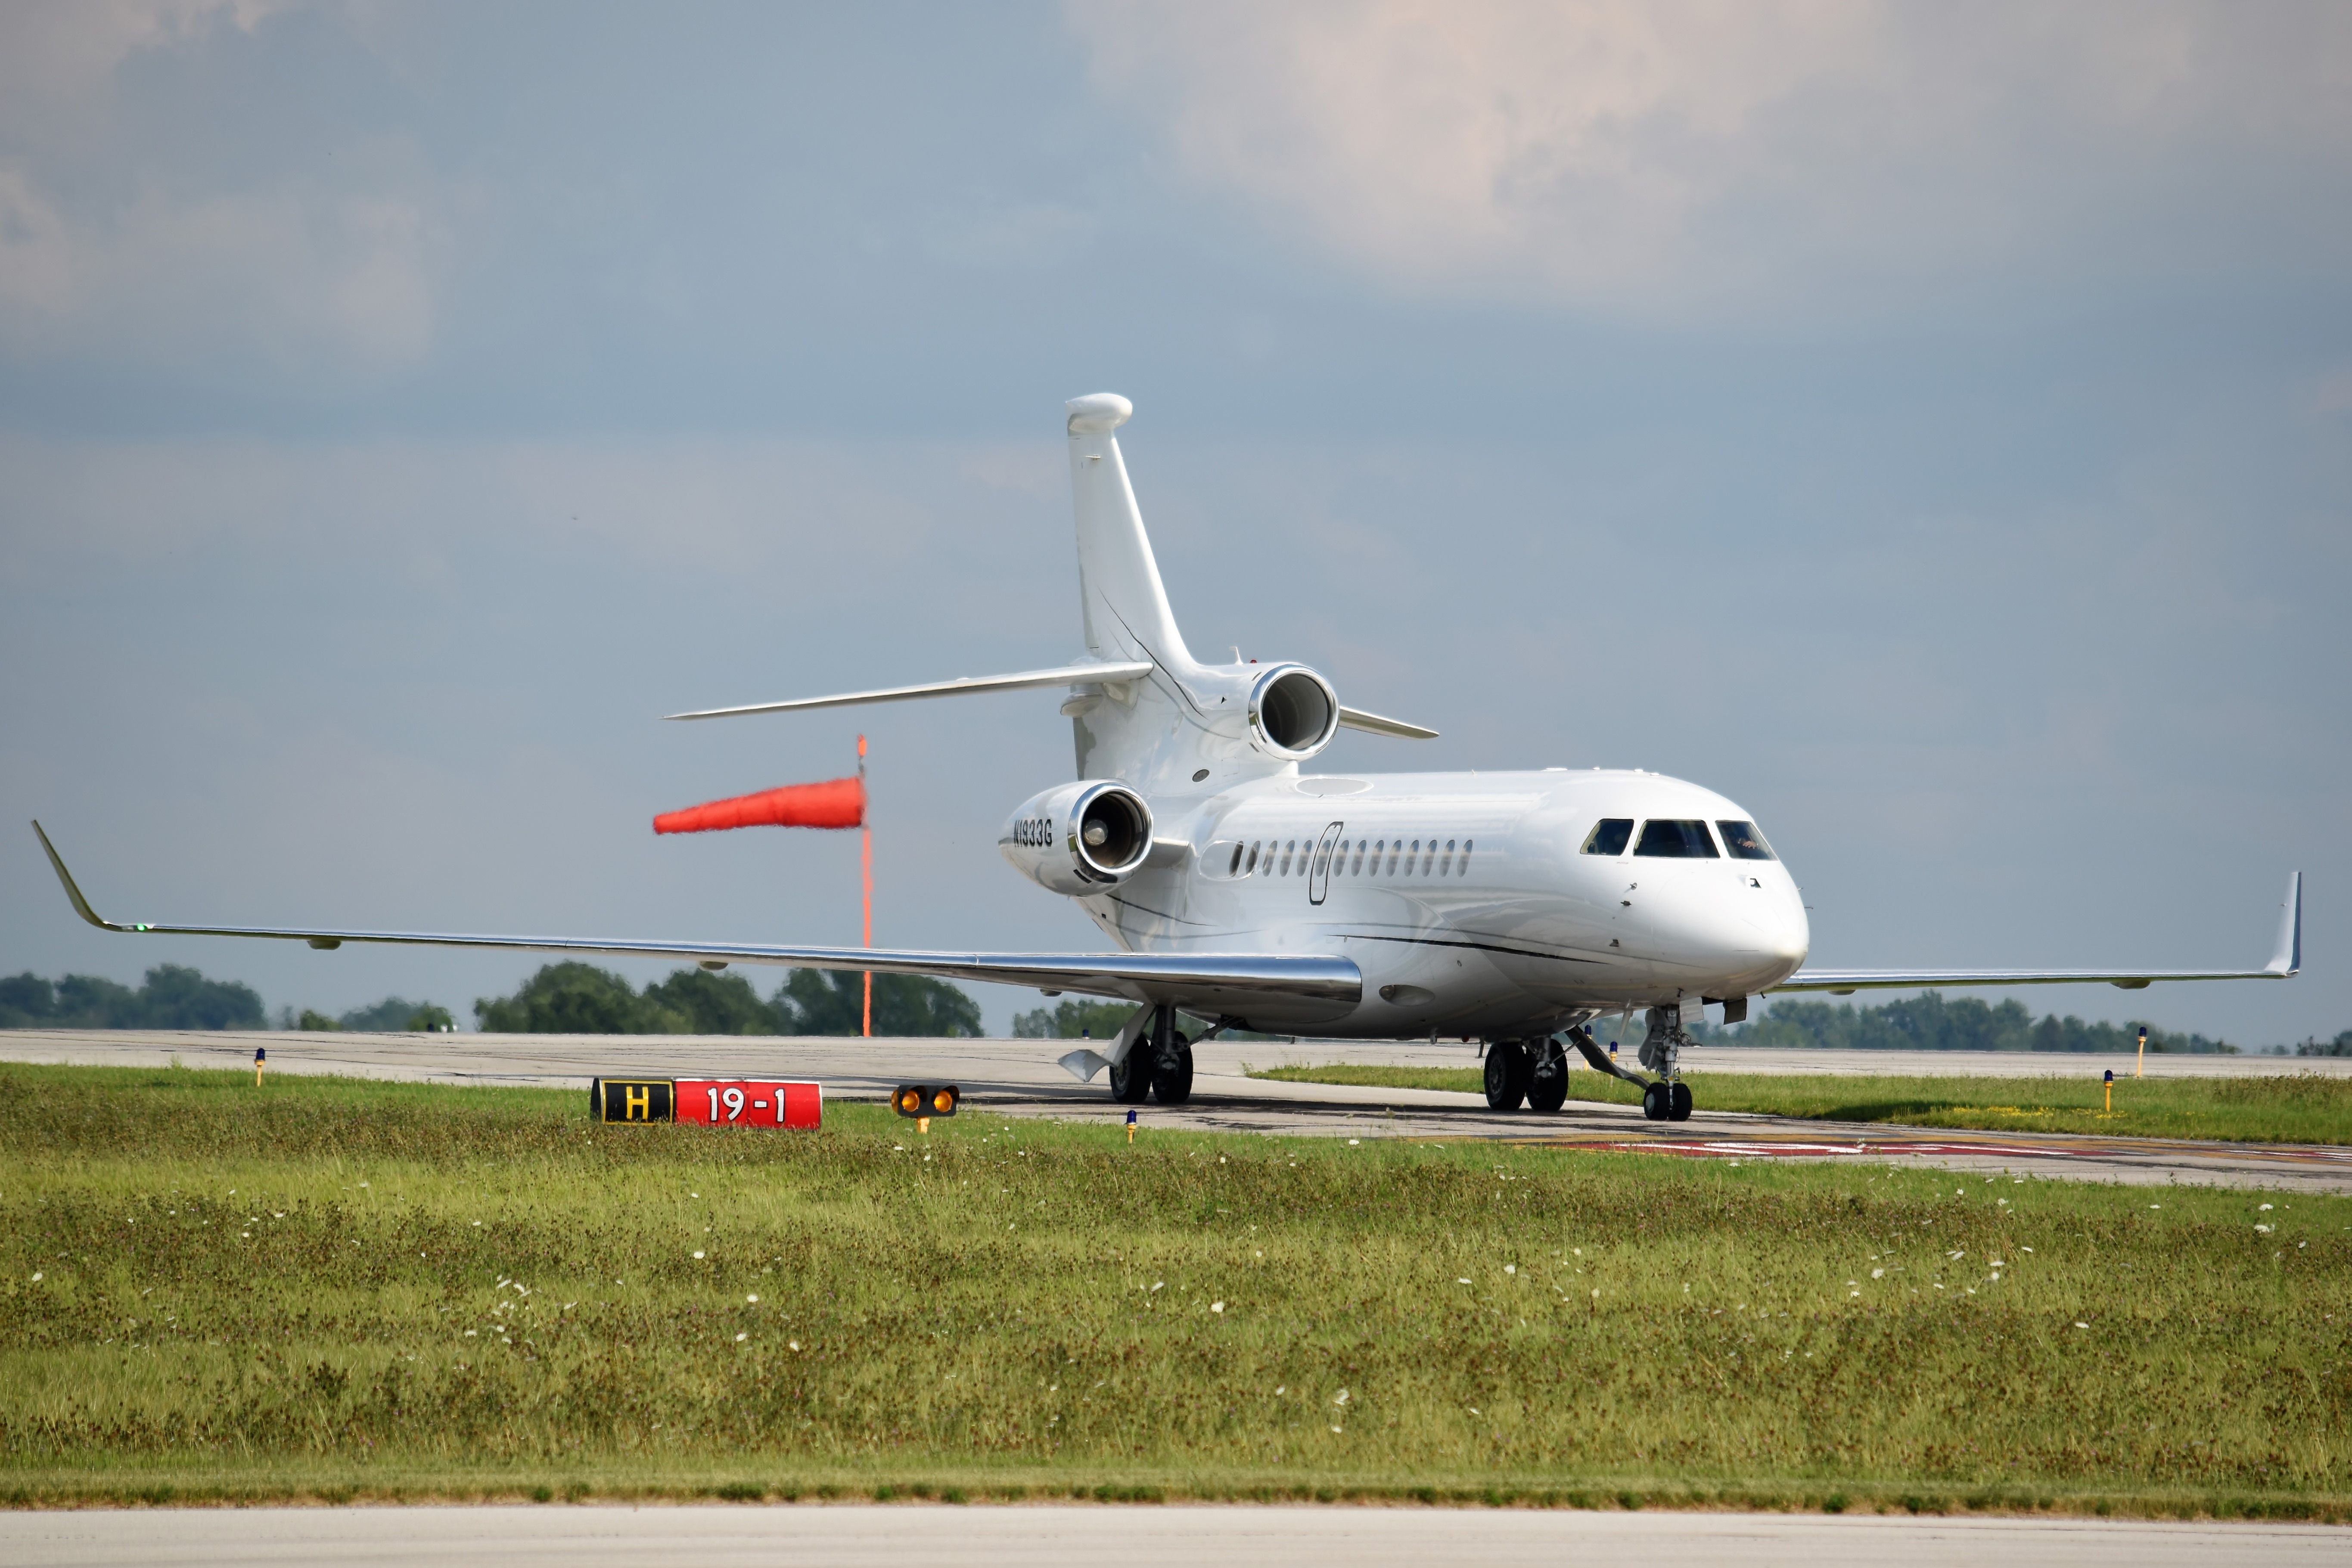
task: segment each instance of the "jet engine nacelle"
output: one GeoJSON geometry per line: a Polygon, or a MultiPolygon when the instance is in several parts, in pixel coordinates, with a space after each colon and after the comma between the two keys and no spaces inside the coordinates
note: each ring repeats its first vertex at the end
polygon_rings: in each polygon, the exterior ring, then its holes
{"type": "Polygon", "coordinates": [[[1339,726],[1341,708],[1332,686],[1318,673],[1304,665],[1286,663],[1269,667],[1252,679],[1246,711],[1252,742],[1260,751],[1287,762],[1310,758],[1328,744],[1339,726]]]}
{"type": "Polygon", "coordinates": [[[1121,883],[1143,865],[1152,847],[1152,816],[1144,799],[1128,785],[1108,781],[1079,781],[1043,792],[1017,808],[1000,833],[1000,851],[1017,868],[1050,891],[1073,896],[1104,891],[1121,883]]]}

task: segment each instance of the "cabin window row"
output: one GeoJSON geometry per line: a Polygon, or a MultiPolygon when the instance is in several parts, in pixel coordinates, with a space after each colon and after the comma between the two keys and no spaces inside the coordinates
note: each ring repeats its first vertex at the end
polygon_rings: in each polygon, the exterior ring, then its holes
{"type": "MultiPolygon", "coordinates": [[[[1583,854],[1615,857],[1624,854],[1630,842],[1635,857],[1699,858],[1721,858],[1706,821],[1696,819],[1650,819],[1640,824],[1640,836],[1635,839],[1635,818],[1605,818],[1597,823],[1582,844],[1583,854]]],[[[1730,858],[1749,860],[1772,860],[1777,858],[1753,823],[1742,820],[1720,820],[1713,826],[1720,833],[1723,849],[1730,858]]]]}
{"type": "MultiPolygon", "coordinates": [[[[1340,839],[1329,848],[1328,870],[1333,876],[1466,877],[1475,842],[1470,839],[1340,839]]],[[[1316,868],[1318,840],[1317,839],[1261,840],[1234,844],[1226,870],[1228,878],[1304,876],[1316,868]]]]}

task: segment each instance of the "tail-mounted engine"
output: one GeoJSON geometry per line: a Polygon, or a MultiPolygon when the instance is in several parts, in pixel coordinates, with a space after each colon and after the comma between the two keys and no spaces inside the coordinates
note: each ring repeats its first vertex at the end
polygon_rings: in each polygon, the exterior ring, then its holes
{"type": "Polygon", "coordinates": [[[1269,668],[1256,677],[1250,688],[1247,710],[1252,740],[1259,750],[1286,762],[1309,758],[1328,744],[1339,726],[1341,709],[1332,686],[1316,671],[1298,664],[1281,664],[1269,668]]]}
{"type": "Polygon", "coordinates": [[[1103,891],[1122,882],[1143,865],[1152,847],[1152,816],[1144,798],[1126,785],[1111,782],[1079,781],[1042,793],[1016,809],[1000,834],[1000,850],[1013,865],[1050,891],[1073,896],[1103,891]]]}

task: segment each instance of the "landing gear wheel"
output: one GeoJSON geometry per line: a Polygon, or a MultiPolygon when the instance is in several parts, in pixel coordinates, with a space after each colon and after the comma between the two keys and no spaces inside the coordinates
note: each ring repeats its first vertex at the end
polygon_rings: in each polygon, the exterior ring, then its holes
{"type": "Polygon", "coordinates": [[[1643,1113],[1647,1121],[1664,1121],[1670,1118],[1672,1100],[1671,1086],[1662,1080],[1655,1080],[1645,1085],[1643,1093],[1643,1113]]]}
{"type": "Polygon", "coordinates": [[[1558,1112],[1568,1095],[1568,1065],[1563,1048],[1556,1040],[1546,1039],[1536,1047],[1527,1093],[1528,1109],[1543,1113],[1558,1112]]]}
{"type": "Polygon", "coordinates": [[[1163,1105],[1181,1105],[1189,1100],[1193,1076],[1193,1058],[1190,1042],[1180,1034],[1176,1037],[1176,1058],[1173,1065],[1163,1059],[1155,1060],[1150,1077],[1152,1097],[1163,1105]]]}
{"type": "Polygon", "coordinates": [[[1111,1093],[1116,1102],[1129,1104],[1141,1104],[1147,1098],[1151,1083],[1150,1053],[1148,1044],[1139,1041],[1131,1047],[1121,1060],[1112,1065],[1109,1075],[1111,1093]]]}
{"type": "Polygon", "coordinates": [[[1692,1091],[1685,1082],[1675,1080],[1671,1087],[1671,1096],[1668,1119],[1676,1121],[1688,1121],[1693,1109],[1694,1100],[1692,1091]]]}
{"type": "Polygon", "coordinates": [[[1485,1064],[1484,1085],[1487,1105],[1496,1111],[1516,1111],[1528,1095],[1531,1073],[1528,1055],[1519,1041],[1496,1041],[1489,1046],[1485,1064]]]}

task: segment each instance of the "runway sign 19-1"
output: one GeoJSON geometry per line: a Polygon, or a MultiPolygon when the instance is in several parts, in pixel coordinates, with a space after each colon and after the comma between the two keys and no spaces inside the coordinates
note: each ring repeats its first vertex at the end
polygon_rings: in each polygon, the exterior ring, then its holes
{"type": "Polygon", "coordinates": [[[592,1079],[591,1117],[604,1123],[681,1123],[697,1125],[813,1129],[821,1126],[823,1100],[821,1084],[793,1081],[645,1079],[592,1079]]]}

